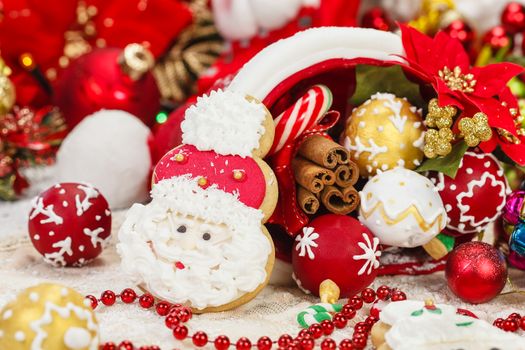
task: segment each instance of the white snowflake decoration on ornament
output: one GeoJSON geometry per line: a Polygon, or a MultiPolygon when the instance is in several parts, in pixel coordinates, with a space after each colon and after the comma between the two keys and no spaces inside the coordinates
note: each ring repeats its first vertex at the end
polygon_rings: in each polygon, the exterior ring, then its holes
{"type": "Polygon", "coordinates": [[[315,241],[319,236],[319,234],[315,232],[313,227],[303,227],[303,236],[296,236],[296,240],[298,244],[295,249],[299,251],[299,256],[303,257],[307,254],[310,259],[312,260],[316,257],[312,249],[318,247],[318,245],[315,241]]]}
{"type": "Polygon", "coordinates": [[[380,264],[378,259],[381,255],[381,251],[377,250],[379,243],[379,239],[375,236],[371,242],[367,234],[363,233],[362,235],[365,241],[366,242],[359,242],[358,245],[362,250],[363,248],[364,253],[360,255],[356,255],[352,258],[355,260],[365,260],[364,264],[358,272],[358,275],[362,275],[366,271],[368,275],[372,272],[372,269],[377,269],[380,264]]]}

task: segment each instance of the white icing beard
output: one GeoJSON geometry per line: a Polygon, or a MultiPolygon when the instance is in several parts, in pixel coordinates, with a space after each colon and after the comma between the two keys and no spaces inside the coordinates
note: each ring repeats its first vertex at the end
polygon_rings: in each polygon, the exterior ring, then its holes
{"type": "Polygon", "coordinates": [[[200,219],[173,213],[162,203],[162,199],[155,199],[146,206],[136,204],[131,208],[119,233],[118,251],[122,258],[122,267],[127,273],[131,274],[137,283],[144,284],[148,291],[160,298],[171,302],[186,304],[197,309],[224,305],[256,289],[267,277],[266,266],[271,249],[270,243],[261,230],[260,221],[256,221],[257,231],[252,227],[228,227],[223,224],[215,224],[207,223],[200,219]]]}

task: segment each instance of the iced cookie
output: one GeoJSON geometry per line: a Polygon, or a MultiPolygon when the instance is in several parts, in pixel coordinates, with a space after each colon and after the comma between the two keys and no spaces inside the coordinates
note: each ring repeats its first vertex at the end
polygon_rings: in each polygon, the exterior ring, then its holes
{"type": "Polygon", "coordinates": [[[278,186],[273,172],[269,166],[259,158],[243,157],[236,155],[222,155],[212,151],[200,151],[193,145],[181,145],[166,154],[155,167],[153,177],[153,183],[176,176],[189,174],[193,177],[198,177],[203,186],[215,185],[220,189],[229,193],[238,193],[239,199],[247,206],[261,210],[264,214],[263,222],[267,220],[275,208],[278,196],[278,186]]]}
{"type": "Polygon", "coordinates": [[[515,334],[503,331],[482,320],[458,314],[455,307],[448,305],[435,305],[431,302],[406,300],[388,304],[380,313],[380,321],[376,323],[372,329],[372,343],[378,350],[441,349],[487,350],[504,349],[525,349],[525,339],[515,334]]]}
{"type": "Polygon", "coordinates": [[[220,190],[217,185],[203,186],[199,183],[200,178],[193,178],[189,176],[180,176],[158,182],[152,190],[152,202],[147,205],[135,204],[129,211],[119,233],[118,251],[121,256],[123,269],[132,276],[135,282],[157,297],[170,302],[188,305],[198,312],[222,311],[238,306],[252,299],[267,283],[274,263],[274,250],[270,236],[262,224],[263,213],[259,210],[248,206],[238,199],[236,195],[220,190]]]}

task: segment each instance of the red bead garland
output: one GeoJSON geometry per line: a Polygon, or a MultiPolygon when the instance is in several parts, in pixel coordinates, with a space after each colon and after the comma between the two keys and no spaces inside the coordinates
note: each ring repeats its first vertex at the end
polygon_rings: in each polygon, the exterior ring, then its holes
{"type": "MultiPolygon", "coordinates": [[[[190,308],[177,304],[172,304],[165,301],[155,302],[155,298],[147,293],[139,297],[133,289],[127,288],[117,295],[113,291],[107,290],[103,292],[99,299],[92,295],[86,296],[92,308],[96,309],[100,303],[106,306],[112,306],[118,298],[125,304],[130,304],[137,300],[140,306],[145,309],[149,309],[153,307],[157,314],[163,317],[167,328],[171,330],[175,339],[181,341],[189,338],[197,348],[212,344],[216,350],[227,350],[233,347],[237,350],[249,350],[253,348],[260,350],[271,350],[274,345],[279,349],[313,350],[319,344],[321,350],[358,350],[366,347],[371,329],[379,319],[375,316],[369,315],[362,321],[356,323],[354,327],[352,337],[344,339],[338,344],[329,336],[334,332],[335,328],[343,328],[347,326],[349,320],[355,318],[357,310],[361,309],[365,303],[371,304],[379,300],[386,300],[397,301],[406,300],[406,294],[402,291],[385,286],[381,286],[374,290],[368,287],[358,295],[352,297],[342,308],[341,312],[335,314],[332,320],[325,320],[319,323],[313,324],[307,329],[300,330],[295,338],[288,334],[283,334],[275,342],[266,336],[260,337],[256,343],[252,343],[250,339],[243,337],[232,343],[226,335],[219,335],[213,340],[209,340],[207,333],[199,330],[191,335],[185,323],[191,319],[192,313],[190,308]],[[323,338],[318,344],[317,339],[323,338]]],[[[499,318],[494,321],[494,326],[509,332],[517,332],[520,328],[525,331],[525,317],[517,313],[512,313],[505,319],[499,318]]],[[[117,345],[111,341],[101,344],[99,350],[161,350],[157,345],[135,347],[132,342],[125,340],[117,345]]]]}

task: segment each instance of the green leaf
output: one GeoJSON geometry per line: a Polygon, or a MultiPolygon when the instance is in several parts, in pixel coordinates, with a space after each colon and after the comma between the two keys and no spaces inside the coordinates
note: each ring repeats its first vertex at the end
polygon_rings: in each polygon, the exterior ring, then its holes
{"type": "Polygon", "coordinates": [[[400,97],[406,97],[408,101],[417,106],[427,106],[421,97],[418,84],[413,83],[408,80],[399,66],[383,67],[364,65],[358,65],[356,68],[356,89],[349,102],[356,106],[361,104],[371,97],[370,96],[378,92],[387,93],[391,93],[400,97]]]}
{"type": "Polygon", "coordinates": [[[451,152],[447,156],[428,159],[420,166],[416,170],[417,172],[436,171],[441,172],[453,179],[456,175],[462,158],[469,147],[463,140],[454,145],[451,152]]]}
{"type": "Polygon", "coordinates": [[[420,310],[417,310],[411,313],[411,316],[421,316],[423,313],[423,309],[418,309],[420,310]]]}
{"type": "Polygon", "coordinates": [[[466,321],[468,322],[456,323],[456,326],[460,327],[464,327],[472,325],[475,322],[471,321],[466,321]]]}

